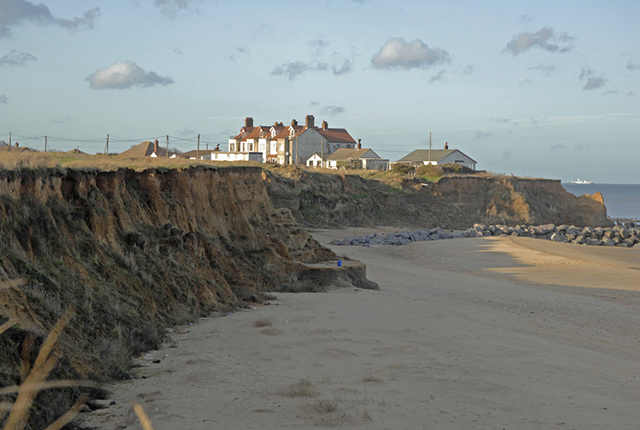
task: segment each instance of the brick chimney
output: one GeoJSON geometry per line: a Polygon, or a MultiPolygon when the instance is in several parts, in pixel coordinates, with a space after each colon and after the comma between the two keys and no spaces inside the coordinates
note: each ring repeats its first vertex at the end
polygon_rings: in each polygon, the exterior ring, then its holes
{"type": "Polygon", "coordinates": [[[306,128],[314,128],[314,116],[312,115],[307,115],[306,118],[306,128]]]}
{"type": "Polygon", "coordinates": [[[322,124],[322,128],[323,130],[327,130],[328,129],[328,125],[327,121],[323,121],[322,124]]]}
{"type": "Polygon", "coordinates": [[[253,118],[251,117],[246,117],[245,120],[245,127],[250,128],[248,127],[253,127],[253,118]]]}
{"type": "Polygon", "coordinates": [[[359,151],[361,148],[361,139],[358,139],[357,148],[359,151]]]}
{"type": "Polygon", "coordinates": [[[448,150],[448,144],[446,141],[445,144],[444,149],[447,150],[448,150]]]}

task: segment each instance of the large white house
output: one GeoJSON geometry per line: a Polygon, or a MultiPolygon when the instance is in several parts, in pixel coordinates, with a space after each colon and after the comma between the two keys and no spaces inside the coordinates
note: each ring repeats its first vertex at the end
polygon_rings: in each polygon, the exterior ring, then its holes
{"type": "Polygon", "coordinates": [[[282,164],[303,164],[315,153],[320,154],[320,158],[342,148],[354,149],[357,143],[346,130],[341,128],[329,128],[328,123],[323,121],[321,127],[316,127],[314,115],[307,115],[304,126],[298,124],[296,120],[291,121],[291,125],[286,126],[280,121],[271,126],[253,126],[253,119],[248,116],[245,120],[245,124],[241,129],[239,135],[229,138],[229,152],[262,152],[264,162],[276,162],[282,164]]]}
{"type": "Polygon", "coordinates": [[[457,149],[448,149],[448,144],[445,144],[445,149],[423,149],[415,150],[399,160],[395,163],[434,165],[443,164],[458,164],[476,171],[476,166],[477,162],[459,150],[457,149]]]}

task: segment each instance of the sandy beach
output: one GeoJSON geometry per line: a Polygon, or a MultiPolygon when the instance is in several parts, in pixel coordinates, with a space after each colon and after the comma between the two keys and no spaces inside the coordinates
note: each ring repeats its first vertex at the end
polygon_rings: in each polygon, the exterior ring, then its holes
{"type": "MultiPolygon", "coordinates": [[[[279,294],[270,305],[200,320],[191,326],[175,328],[170,341],[159,351],[152,351],[136,371],[138,379],[107,385],[116,404],[84,415],[87,424],[103,429],[140,429],[131,404],[141,403],[157,430],[194,429],[308,429],[323,427],[380,429],[637,429],[640,417],[640,252],[628,249],[579,246],[527,238],[489,237],[414,243],[405,246],[331,247],[337,254],[365,262],[369,279],[378,283],[381,290],[342,289],[321,293],[279,294]]],[[[325,246],[334,239],[392,229],[315,230],[313,236],[325,246]]]]}

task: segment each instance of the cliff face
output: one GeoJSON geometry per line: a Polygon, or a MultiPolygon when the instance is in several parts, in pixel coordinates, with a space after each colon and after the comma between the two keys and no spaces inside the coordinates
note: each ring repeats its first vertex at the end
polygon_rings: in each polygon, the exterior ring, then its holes
{"type": "Polygon", "coordinates": [[[326,227],[389,225],[422,228],[436,227],[466,229],[475,223],[490,224],[572,224],[580,226],[606,226],[611,224],[607,217],[601,194],[577,197],[565,191],[558,180],[531,179],[501,176],[491,177],[468,176],[444,177],[434,184],[422,184],[416,180],[405,180],[400,188],[394,188],[377,181],[364,179],[356,175],[336,175],[305,171],[276,171],[265,174],[268,191],[274,206],[289,208],[299,223],[309,226],[326,227]]]}
{"type": "Polygon", "coordinates": [[[351,261],[337,273],[330,264],[321,262],[337,258],[332,252],[322,247],[296,223],[288,209],[274,209],[266,192],[259,167],[210,168],[196,167],[183,170],[149,170],[142,172],[124,169],[110,172],[55,169],[0,171],[0,325],[10,317],[16,319],[20,326],[0,335],[0,385],[20,383],[20,344],[26,330],[44,334],[72,303],[76,308],[76,316],[59,343],[70,363],[66,377],[101,378],[126,375],[129,355],[158,345],[162,326],[182,323],[213,310],[225,310],[240,305],[239,300],[260,300],[260,291],[288,291],[321,289],[332,284],[346,284],[372,288],[376,286],[365,279],[363,264],[351,261]],[[6,280],[20,280],[11,286],[6,280]]]}

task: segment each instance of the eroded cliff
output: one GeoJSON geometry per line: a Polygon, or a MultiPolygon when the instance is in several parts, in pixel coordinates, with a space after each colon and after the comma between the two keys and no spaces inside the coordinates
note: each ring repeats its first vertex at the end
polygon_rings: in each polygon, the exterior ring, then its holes
{"type": "Polygon", "coordinates": [[[571,224],[579,226],[607,226],[613,224],[608,220],[601,194],[577,197],[565,191],[558,180],[533,179],[504,176],[463,176],[443,177],[436,183],[422,183],[415,179],[406,179],[396,188],[378,180],[366,179],[359,175],[340,175],[289,168],[276,168],[264,173],[268,191],[274,206],[290,209],[298,222],[309,227],[334,227],[388,225],[403,227],[428,228],[438,227],[460,229],[471,227],[474,223],[515,225],[520,224],[571,224]]]}
{"type": "Polygon", "coordinates": [[[262,291],[320,290],[334,284],[345,284],[371,288],[377,287],[366,280],[364,264],[350,262],[337,271],[332,269],[337,265],[323,262],[337,259],[333,253],[320,245],[298,225],[288,209],[273,209],[259,167],[236,167],[220,168],[199,166],[186,169],[152,169],[141,172],[125,169],[113,171],[54,169],[0,171],[0,310],[0,324],[12,317],[19,324],[0,336],[0,385],[19,384],[21,379],[20,347],[28,333],[46,334],[70,304],[76,307],[76,316],[66,329],[58,345],[67,365],[57,367],[58,377],[102,380],[126,375],[130,356],[158,345],[164,326],[185,322],[214,310],[227,310],[241,305],[240,300],[259,301],[262,291]]]}

